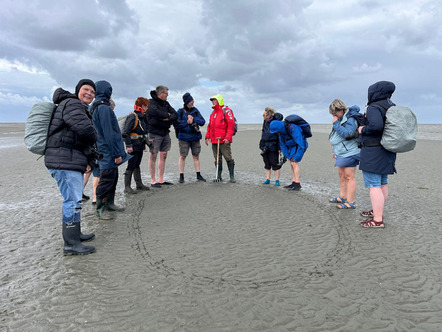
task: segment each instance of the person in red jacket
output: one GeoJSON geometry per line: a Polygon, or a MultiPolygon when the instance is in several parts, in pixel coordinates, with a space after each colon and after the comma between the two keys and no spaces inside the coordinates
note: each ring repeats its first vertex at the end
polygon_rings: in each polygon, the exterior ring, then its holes
{"type": "Polygon", "coordinates": [[[204,140],[207,146],[210,140],[212,144],[212,149],[215,159],[215,165],[217,159],[218,143],[219,141],[219,161],[217,178],[216,180],[222,181],[222,156],[224,156],[229,170],[230,178],[230,182],[235,182],[234,173],[234,166],[235,164],[231,152],[231,146],[235,125],[233,113],[229,107],[224,105],[224,101],[222,95],[218,94],[210,98],[212,102],[213,113],[211,113],[206,135],[204,140]]]}

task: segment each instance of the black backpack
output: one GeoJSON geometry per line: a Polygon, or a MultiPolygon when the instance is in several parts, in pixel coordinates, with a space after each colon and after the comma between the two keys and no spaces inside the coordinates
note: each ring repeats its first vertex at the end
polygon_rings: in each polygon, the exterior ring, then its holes
{"type": "Polygon", "coordinates": [[[312,137],[312,135],[311,128],[308,122],[298,115],[294,114],[287,116],[284,120],[285,128],[288,135],[291,136],[290,129],[290,124],[294,124],[298,126],[302,129],[303,136],[306,138],[312,137]]]}

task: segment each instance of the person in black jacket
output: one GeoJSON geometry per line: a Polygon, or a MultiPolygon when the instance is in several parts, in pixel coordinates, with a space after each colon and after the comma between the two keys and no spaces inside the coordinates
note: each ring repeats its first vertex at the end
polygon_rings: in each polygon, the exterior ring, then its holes
{"type": "Polygon", "coordinates": [[[368,100],[365,121],[365,125],[358,128],[359,135],[361,133],[360,142],[362,146],[360,157],[360,168],[363,172],[364,183],[366,188],[369,188],[372,210],[360,212],[362,216],[370,218],[360,223],[362,227],[375,228],[383,228],[383,210],[388,197],[388,175],[396,172],[395,165],[396,157],[396,153],[387,151],[380,143],[384,128],[386,116],[386,109],[380,105],[375,104],[375,102],[381,103],[388,109],[393,104],[390,99],[395,90],[394,83],[386,81],[381,81],[371,85],[368,89],[368,100]]]}
{"type": "Polygon", "coordinates": [[[170,133],[170,128],[178,118],[178,114],[170,105],[167,101],[169,88],[161,85],[150,92],[151,97],[149,107],[147,114],[147,122],[149,141],[152,142],[150,149],[149,168],[151,179],[151,186],[158,188],[162,185],[170,185],[173,184],[164,180],[165,162],[167,157],[167,153],[170,149],[171,145],[170,133]],[[156,181],[155,170],[155,164],[159,152],[158,169],[158,182],[156,181]]]}
{"type": "Polygon", "coordinates": [[[91,169],[91,164],[95,163],[92,147],[98,138],[87,109],[95,95],[95,83],[88,79],[83,79],[78,82],[74,94],[60,88],[55,91],[53,97],[53,102],[58,105],[48,131],[47,147],[45,153],[45,165],[56,182],[63,197],[62,210],[62,233],[64,241],[64,254],[81,255],[95,252],[95,247],[84,245],[80,242],[94,240],[95,234],[82,234],[80,225],[83,187],[83,175],[85,171],[91,169]]]}
{"type": "Polygon", "coordinates": [[[143,157],[143,153],[146,148],[146,139],[147,127],[145,115],[148,109],[149,100],[143,97],[138,97],[134,105],[134,111],[126,117],[124,129],[122,134],[125,142],[127,152],[133,156],[128,162],[128,165],[124,174],[125,193],[134,194],[137,192],[131,188],[131,184],[132,174],[133,174],[137,190],[149,190],[149,188],[143,184],[141,174],[140,165],[143,157]]]}
{"type": "Polygon", "coordinates": [[[264,121],[263,122],[261,139],[259,143],[259,148],[262,150],[261,155],[263,157],[266,179],[262,184],[269,184],[270,182],[271,172],[272,168],[275,173],[275,186],[280,186],[280,170],[282,166],[279,162],[279,135],[275,133],[273,134],[270,133],[270,123],[274,120],[283,121],[283,115],[276,112],[272,107],[266,107],[263,116],[264,121]]]}

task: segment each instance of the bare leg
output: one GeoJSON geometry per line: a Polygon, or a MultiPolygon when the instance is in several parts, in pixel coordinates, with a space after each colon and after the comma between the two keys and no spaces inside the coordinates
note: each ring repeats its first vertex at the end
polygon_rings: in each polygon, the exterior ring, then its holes
{"type": "MultiPolygon", "coordinates": [[[[344,198],[342,199],[347,199],[347,181],[345,175],[345,168],[343,167],[338,167],[338,171],[340,182],[340,197],[344,198]]],[[[352,200],[351,202],[353,202],[352,200]]]]}
{"type": "MultiPolygon", "coordinates": [[[[357,186],[356,180],[355,177],[356,167],[347,167],[345,168],[344,169],[344,175],[346,182],[346,186],[347,200],[352,203],[355,201],[355,197],[357,186]]],[[[343,196],[342,196],[340,197],[345,197],[343,196]]]]}
{"type": "Polygon", "coordinates": [[[94,177],[93,182],[93,202],[96,202],[97,199],[96,195],[96,191],[100,178],[98,177],[94,177]]]}
{"type": "Polygon", "coordinates": [[[165,162],[167,157],[167,152],[163,152],[159,151],[158,169],[159,183],[163,183],[164,181],[165,162]]]}
{"type": "Polygon", "coordinates": [[[266,179],[270,180],[271,176],[271,169],[265,169],[266,179]]]}
{"type": "Polygon", "coordinates": [[[84,173],[84,181],[83,188],[85,188],[88,182],[92,172],[88,172],[90,173],[84,173]]]}
{"type": "Polygon", "coordinates": [[[186,156],[180,156],[179,159],[179,171],[180,173],[184,173],[185,163],[186,156]]]}
{"type": "Polygon", "coordinates": [[[279,181],[280,179],[280,169],[275,171],[274,170],[275,176],[275,180],[279,181]]]}
{"type": "Polygon", "coordinates": [[[196,172],[200,172],[200,163],[199,156],[194,156],[193,154],[193,158],[195,170],[196,172]]]}
{"type": "Polygon", "coordinates": [[[382,188],[376,187],[378,188],[371,188],[369,189],[370,195],[370,199],[372,204],[373,212],[374,217],[372,218],[376,221],[379,222],[383,220],[383,211],[385,203],[385,199],[384,194],[382,188]]]}
{"type": "Polygon", "coordinates": [[[150,153],[149,162],[149,170],[151,178],[151,184],[153,184],[157,183],[155,175],[155,166],[158,153],[150,153]]]}
{"type": "Polygon", "coordinates": [[[298,162],[290,162],[291,164],[292,177],[292,181],[295,182],[300,183],[300,172],[298,164],[298,162]]]}

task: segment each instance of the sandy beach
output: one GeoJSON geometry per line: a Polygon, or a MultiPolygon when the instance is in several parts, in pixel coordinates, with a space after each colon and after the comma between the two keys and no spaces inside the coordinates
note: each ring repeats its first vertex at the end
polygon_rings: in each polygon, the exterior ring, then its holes
{"type": "MultiPolygon", "coordinates": [[[[396,167],[399,173],[389,177],[390,195],[385,210],[385,229],[363,229],[359,212],[370,208],[368,190],[363,187],[362,173],[357,170],[356,210],[339,210],[327,201],[338,194],[339,181],[328,139],[329,125],[313,125],[313,137],[309,139],[309,148],[300,164],[302,191],[290,192],[281,187],[292,182],[288,163],[282,167],[280,187],[260,184],[265,179],[262,159],[259,154],[260,125],[242,125],[233,142],[232,151],[236,164],[236,183],[196,182],[191,156],[186,159],[185,184],[178,184],[178,143],[174,135],[166,164],[166,179],[175,185],[127,196],[123,192],[123,174],[126,165],[121,166],[116,202],[127,207],[124,213],[115,213],[112,221],[99,221],[90,202],[84,202],[82,229],[96,233],[96,253],[81,257],[63,257],[61,231],[61,196],[42,159],[28,151],[22,142],[24,124],[1,124],[0,129],[1,180],[0,185],[0,331],[440,331],[442,326],[442,243],[440,239],[442,219],[441,140],[419,139],[415,151],[398,155],[396,167]]],[[[212,150],[204,145],[201,154],[202,175],[211,181],[215,175],[212,150]]],[[[144,183],[149,183],[147,152],[141,166],[144,183]]],[[[84,192],[92,196],[92,180],[84,192]]],[[[225,166],[223,179],[229,179],[225,166]]],[[[436,131],[441,136],[440,125],[436,131]]]]}

